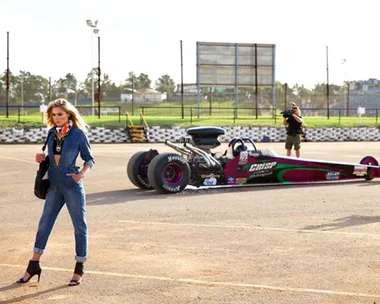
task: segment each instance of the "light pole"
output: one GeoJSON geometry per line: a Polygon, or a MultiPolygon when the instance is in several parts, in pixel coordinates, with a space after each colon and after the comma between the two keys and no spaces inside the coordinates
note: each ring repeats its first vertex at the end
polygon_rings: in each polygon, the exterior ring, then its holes
{"type": "Polygon", "coordinates": [[[93,42],[94,34],[96,34],[96,36],[99,32],[99,30],[97,26],[98,22],[97,20],[93,22],[91,19],[87,19],[86,22],[87,25],[92,28],[91,41],[91,84],[92,90],[91,94],[92,108],[92,115],[94,115],[94,71],[94,64],[93,60],[94,56],[93,47],[94,43],[93,42]]]}
{"type": "Polygon", "coordinates": [[[349,114],[349,81],[346,81],[346,68],[345,70],[347,60],[345,59],[342,60],[343,72],[343,89],[346,83],[347,84],[347,88],[346,105],[346,115],[348,118],[349,114]]]}
{"type": "Polygon", "coordinates": [[[24,108],[24,92],[23,87],[24,79],[24,75],[21,75],[21,80],[20,78],[21,82],[21,112],[23,116],[24,108]]]}
{"type": "Polygon", "coordinates": [[[101,108],[100,104],[101,100],[101,76],[100,59],[100,38],[98,35],[98,65],[97,72],[98,76],[97,81],[97,93],[98,111],[98,117],[100,120],[101,108]]]}

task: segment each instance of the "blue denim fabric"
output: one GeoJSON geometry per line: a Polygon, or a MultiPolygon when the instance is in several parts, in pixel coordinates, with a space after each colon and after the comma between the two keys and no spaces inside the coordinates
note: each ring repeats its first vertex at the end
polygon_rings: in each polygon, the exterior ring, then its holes
{"type": "Polygon", "coordinates": [[[86,165],[87,164],[91,167],[95,164],[88,139],[85,133],[80,129],[73,127],[70,131],[65,140],[62,150],[60,161],[58,165],[55,162],[52,150],[53,140],[55,136],[55,129],[51,129],[52,134],[50,137],[47,145],[50,162],[49,172],[50,188],[47,194],[43,211],[39,224],[38,231],[36,236],[34,252],[42,254],[45,250],[48,239],[60,211],[65,203],[67,207],[74,226],[76,250],[76,261],[84,263],[87,259],[87,235],[86,212],[86,199],[82,181],[76,183],[71,176],[66,176],[67,173],[79,173],[79,168],[76,164],[76,160],[79,154],[86,165]]]}

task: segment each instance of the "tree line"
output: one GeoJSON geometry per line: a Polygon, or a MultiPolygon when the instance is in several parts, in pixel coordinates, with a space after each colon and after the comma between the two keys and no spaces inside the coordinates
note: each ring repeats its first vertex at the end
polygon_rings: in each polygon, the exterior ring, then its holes
{"type": "MultiPolygon", "coordinates": [[[[70,99],[75,99],[88,98],[92,92],[92,77],[94,77],[95,87],[96,92],[98,70],[94,68],[83,81],[78,80],[71,72],[52,83],[48,78],[25,71],[21,71],[16,75],[10,72],[10,104],[25,104],[53,100],[56,98],[64,96],[70,99]]],[[[122,83],[118,84],[111,80],[108,74],[104,73],[101,78],[101,91],[104,92],[108,99],[116,100],[120,100],[120,94],[125,93],[130,93],[134,90],[145,89],[154,89],[162,93],[166,92],[169,97],[175,94],[178,89],[173,79],[168,74],[162,75],[152,86],[152,82],[147,73],[141,73],[137,76],[132,70],[128,76],[122,83]]],[[[289,102],[293,101],[300,105],[306,105],[312,103],[314,108],[316,106],[324,107],[326,102],[327,84],[317,84],[311,89],[306,88],[302,85],[297,84],[288,87],[284,83],[276,82],[275,91],[278,108],[288,98],[289,102]]],[[[239,87],[238,95],[252,95],[259,94],[270,100],[272,92],[272,87],[259,87],[259,92],[255,92],[255,88],[251,87],[247,88],[239,87]]],[[[329,92],[332,99],[336,98],[343,99],[348,90],[346,85],[341,86],[329,84],[329,92]]],[[[6,84],[7,74],[6,70],[0,78],[0,104],[5,104],[6,98],[6,84]]],[[[209,90],[205,89],[202,94],[210,97],[213,101],[218,94],[217,90],[209,90]]]]}
{"type": "MultiPolygon", "coordinates": [[[[9,79],[10,104],[22,104],[33,103],[51,100],[64,96],[70,96],[72,99],[74,94],[76,99],[87,98],[92,95],[92,79],[94,78],[96,92],[98,77],[98,72],[96,67],[93,71],[88,73],[86,78],[82,81],[78,80],[72,73],[68,73],[63,77],[53,82],[51,80],[40,75],[34,75],[26,71],[20,71],[18,75],[11,73],[9,79]]],[[[109,74],[103,74],[100,81],[101,87],[101,91],[105,92],[106,96],[112,99],[120,98],[120,94],[125,93],[129,93],[133,90],[146,89],[152,89],[152,82],[147,74],[142,73],[138,76],[133,72],[129,72],[128,76],[123,82],[118,85],[110,79],[109,74]]],[[[176,88],[173,79],[168,75],[162,75],[155,83],[153,88],[162,93],[166,92],[169,96],[174,93],[176,88]]],[[[7,72],[5,71],[0,79],[0,103],[4,103],[6,96],[7,72]]]]}

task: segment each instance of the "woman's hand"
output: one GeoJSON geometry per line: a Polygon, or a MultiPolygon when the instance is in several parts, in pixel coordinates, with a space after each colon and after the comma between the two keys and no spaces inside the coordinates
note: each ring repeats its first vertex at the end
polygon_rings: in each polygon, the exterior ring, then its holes
{"type": "Polygon", "coordinates": [[[39,163],[40,163],[45,160],[45,154],[43,153],[37,153],[35,157],[36,162],[39,163]]]}
{"type": "Polygon", "coordinates": [[[77,174],[73,173],[69,173],[65,175],[67,176],[71,176],[76,183],[78,183],[83,177],[84,179],[84,175],[82,171],[81,171],[77,174]]]}

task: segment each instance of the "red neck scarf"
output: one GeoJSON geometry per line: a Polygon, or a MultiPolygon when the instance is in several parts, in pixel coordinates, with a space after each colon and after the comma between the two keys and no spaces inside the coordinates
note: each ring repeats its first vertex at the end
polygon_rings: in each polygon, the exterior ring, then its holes
{"type": "Polygon", "coordinates": [[[70,130],[71,129],[73,124],[72,121],[69,121],[68,123],[61,127],[56,127],[56,131],[61,134],[67,134],[70,130]]]}

